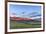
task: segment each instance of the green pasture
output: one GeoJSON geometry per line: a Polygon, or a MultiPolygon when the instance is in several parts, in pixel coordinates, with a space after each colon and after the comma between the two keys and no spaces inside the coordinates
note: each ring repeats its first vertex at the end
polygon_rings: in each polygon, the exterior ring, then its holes
{"type": "Polygon", "coordinates": [[[10,29],[14,29],[23,28],[40,28],[41,26],[41,22],[37,21],[12,21],[11,19],[10,24],[10,29]]]}

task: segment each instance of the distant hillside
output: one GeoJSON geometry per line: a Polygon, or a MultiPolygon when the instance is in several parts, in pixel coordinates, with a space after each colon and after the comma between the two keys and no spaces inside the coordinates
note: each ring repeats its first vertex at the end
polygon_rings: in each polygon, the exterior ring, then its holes
{"type": "Polygon", "coordinates": [[[29,20],[34,21],[41,21],[41,18],[35,19],[27,18],[15,17],[10,17],[10,20],[22,21],[28,21],[26,20],[31,21],[29,20]]]}
{"type": "Polygon", "coordinates": [[[14,17],[10,17],[11,20],[31,20],[33,19],[26,18],[14,17]]]}

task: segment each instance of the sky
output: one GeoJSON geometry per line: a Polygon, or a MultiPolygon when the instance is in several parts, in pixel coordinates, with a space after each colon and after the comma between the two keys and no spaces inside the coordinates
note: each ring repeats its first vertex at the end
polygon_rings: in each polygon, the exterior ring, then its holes
{"type": "Polygon", "coordinates": [[[29,17],[36,16],[40,16],[41,14],[41,6],[37,6],[27,5],[16,5],[10,4],[9,9],[10,9],[9,12],[10,10],[10,15],[16,15],[16,17],[29,17]]]}

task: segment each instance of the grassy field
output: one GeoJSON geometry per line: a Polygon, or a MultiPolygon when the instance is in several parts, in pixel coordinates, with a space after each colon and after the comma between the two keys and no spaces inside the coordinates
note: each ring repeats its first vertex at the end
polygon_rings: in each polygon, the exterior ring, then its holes
{"type": "Polygon", "coordinates": [[[10,29],[14,29],[23,28],[40,28],[41,27],[41,23],[38,21],[12,21],[11,19],[10,24],[10,29]]]}

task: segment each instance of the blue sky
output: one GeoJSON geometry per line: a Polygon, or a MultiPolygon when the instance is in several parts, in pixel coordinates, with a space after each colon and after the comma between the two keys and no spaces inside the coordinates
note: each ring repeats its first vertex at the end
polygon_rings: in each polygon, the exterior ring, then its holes
{"type": "Polygon", "coordinates": [[[23,15],[26,16],[27,17],[36,16],[41,14],[41,6],[37,6],[25,5],[16,5],[10,4],[9,8],[10,8],[9,12],[10,10],[10,15],[13,15],[11,14],[15,13],[17,17],[23,17],[23,15]],[[23,13],[24,13],[25,14],[23,14],[23,13]]]}

